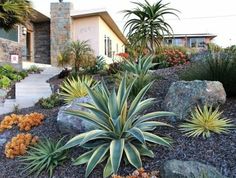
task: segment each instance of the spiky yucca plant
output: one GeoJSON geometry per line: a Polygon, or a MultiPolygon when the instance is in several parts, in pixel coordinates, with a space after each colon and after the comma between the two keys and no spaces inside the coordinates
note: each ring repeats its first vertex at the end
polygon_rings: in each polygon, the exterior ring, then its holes
{"type": "Polygon", "coordinates": [[[127,159],[127,161],[137,169],[142,167],[141,156],[145,156],[154,157],[154,153],[148,148],[148,143],[152,143],[170,147],[170,139],[158,136],[152,133],[157,126],[171,126],[162,122],[153,121],[153,119],[164,116],[170,116],[175,114],[168,112],[153,112],[142,115],[141,112],[155,103],[153,98],[143,100],[145,94],[153,83],[150,83],[142,89],[129,106],[127,100],[133,85],[133,83],[126,88],[126,75],[122,80],[122,81],[116,94],[115,89],[110,92],[107,87],[103,82],[93,90],[87,87],[88,92],[94,103],[80,104],[91,112],[80,111],[82,110],[71,111],[67,111],[67,113],[81,118],[93,124],[95,128],[94,130],[78,135],[73,138],[66,143],[63,149],[67,149],[72,147],[79,146],[86,148],[89,148],[89,151],[83,154],[74,160],[74,165],[87,164],[86,173],[85,177],[88,177],[89,175],[98,164],[106,160],[106,165],[104,169],[103,176],[106,177],[110,176],[112,173],[116,174],[123,159],[127,159]]]}
{"type": "Polygon", "coordinates": [[[60,87],[61,90],[60,95],[63,96],[64,100],[68,103],[75,99],[76,98],[85,96],[89,93],[87,93],[86,85],[89,87],[94,87],[97,83],[92,77],[88,76],[84,76],[80,77],[76,77],[78,78],[76,80],[73,76],[71,79],[69,78],[63,82],[61,86],[60,87]]]}
{"type": "Polygon", "coordinates": [[[51,176],[52,178],[54,169],[60,164],[67,158],[67,155],[65,150],[59,150],[63,145],[63,138],[58,141],[52,141],[48,139],[44,138],[46,139],[40,141],[28,151],[26,152],[29,153],[21,158],[22,164],[24,168],[22,173],[27,173],[27,175],[29,175],[35,173],[37,178],[39,176],[41,172],[45,170],[47,173],[48,171],[50,178],[51,176]]]}
{"type": "Polygon", "coordinates": [[[225,118],[221,118],[222,112],[219,112],[219,107],[218,107],[214,110],[212,106],[204,105],[203,109],[199,106],[197,106],[193,112],[191,114],[191,118],[190,120],[186,120],[187,122],[180,125],[180,130],[184,132],[187,136],[192,137],[197,137],[201,135],[205,138],[210,136],[211,132],[214,132],[219,134],[222,133],[226,133],[235,126],[230,122],[230,120],[225,118]]]}

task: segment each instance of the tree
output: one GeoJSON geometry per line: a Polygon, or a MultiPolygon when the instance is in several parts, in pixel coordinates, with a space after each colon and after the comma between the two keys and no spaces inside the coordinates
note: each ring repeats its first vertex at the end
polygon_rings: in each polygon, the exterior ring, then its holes
{"type": "Polygon", "coordinates": [[[161,39],[162,41],[164,35],[166,34],[170,35],[173,31],[170,25],[165,21],[164,16],[169,15],[173,15],[178,17],[176,13],[176,12],[180,12],[179,11],[173,8],[169,8],[169,3],[165,4],[163,4],[161,0],[151,5],[147,0],[145,0],[145,3],[135,2],[133,2],[137,7],[131,10],[125,10],[122,12],[126,15],[123,17],[130,18],[125,24],[124,29],[128,31],[127,35],[129,39],[135,39],[134,44],[138,43],[139,44],[145,44],[148,49],[153,53],[155,52],[155,47],[161,45],[161,39]]]}
{"type": "Polygon", "coordinates": [[[87,58],[92,58],[94,57],[92,53],[93,52],[89,44],[88,45],[88,41],[74,41],[69,44],[66,50],[69,55],[68,56],[70,59],[71,63],[73,63],[74,67],[76,72],[78,72],[80,67],[81,67],[81,63],[85,60],[90,60],[87,58]]]}
{"type": "Polygon", "coordinates": [[[0,28],[1,26],[4,30],[8,31],[13,28],[18,24],[26,25],[33,13],[33,9],[30,1],[26,0],[0,0],[0,28]]]}

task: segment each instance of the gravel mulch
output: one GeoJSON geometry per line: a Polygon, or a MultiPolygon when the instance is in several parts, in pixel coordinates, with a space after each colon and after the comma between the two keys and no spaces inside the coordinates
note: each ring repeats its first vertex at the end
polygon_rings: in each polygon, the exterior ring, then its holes
{"type": "MultiPolygon", "coordinates": [[[[197,138],[191,138],[185,137],[178,129],[179,122],[171,123],[175,128],[167,128],[163,127],[154,131],[158,134],[164,135],[172,137],[174,141],[172,150],[160,146],[156,146],[151,149],[155,152],[155,159],[143,158],[144,168],[148,171],[158,170],[164,161],[171,159],[188,160],[192,160],[197,161],[214,166],[224,175],[231,178],[236,178],[236,130],[231,131],[229,134],[225,135],[224,134],[220,135],[213,134],[209,139],[197,138]]],[[[172,82],[179,80],[176,73],[186,68],[184,67],[163,69],[153,72],[157,75],[161,75],[161,79],[156,81],[152,89],[147,96],[156,97],[158,102],[150,109],[150,111],[162,109],[161,104],[168,89],[172,82]]],[[[34,107],[20,110],[21,115],[32,112],[40,112],[46,115],[46,119],[42,125],[31,130],[32,134],[41,137],[45,136],[49,138],[56,139],[63,137],[59,132],[56,125],[56,118],[59,107],[51,110],[40,109],[38,105],[34,107]]],[[[0,169],[1,171],[0,178],[17,178],[21,176],[20,172],[19,160],[17,159],[10,160],[5,158],[4,153],[4,147],[0,147],[0,169]]],[[[58,167],[55,171],[54,178],[80,178],[84,177],[86,166],[72,166],[70,159],[68,159],[64,164],[58,167]]],[[[228,98],[226,104],[220,108],[224,110],[224,116],[233,120],[234,124],[236,124],[236,98],[228,98]]],[[[102,169],[104,165],[99,165],[94,171],[90,177],[93,178],[98,178],[102,177],[102,169]]],[[[73,148],[69,154],[69,158],[75,158],[81,154],[83,150],[79,148],[73,148]]],[[[135,169],[129,166],[127,167],[122,165],[120,173],[123,175],[130,173],[135,169]]],[[[7,137],[9,139],[19,133],[15,127],[7,132],[7,137]]],[[[46,178],[48,174],[42,174],[39,178],[46,178]]],[[[170,123],[170,122],[164,119],[160,120],[170,123]]],[[[0,120],[4,117],[0,116],[0,120]]]]}

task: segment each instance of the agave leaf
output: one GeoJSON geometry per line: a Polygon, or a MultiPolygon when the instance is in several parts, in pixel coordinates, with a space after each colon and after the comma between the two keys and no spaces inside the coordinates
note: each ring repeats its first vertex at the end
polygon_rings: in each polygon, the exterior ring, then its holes
{"type": "Polygon", "coordinates": [[[111,158],[108,158],[107,161],[106,165],[103,171],[103,177],[106,178],[108,177],[113,173],[111,161],[111,158]]]}
{"type": "Polygon", "coordinates": [[[136,111],[136,108],[139,103],[143,98],[146,93],[149,89],[153,83],[152,81],[151,83],[150,83],[147,85],[140,91],[131,104],[130,109],[129,107],[128,117],[132,116],[136,111]]]}
{"type": "Polygon", "coordinates": [[[134,145],[130,143],[126,143],[124,148],[126,156],[130,164],[131,164],[137,169],[141,168],[142,166],[142,164],[139,151],[137,149],[134,145]]]}
{"type": "Polygon", "coordinates": [[[73,161],[73,165],[79,165],[87,163],[91,157],[94,151],[95,150],[90,150],[92,151],[89,151],[83,154],[74,160],[73,161]]]}
{"type": "Polygon", "coordinates": [[[143,132],[144,138],[145,136],[145,141],[146,141],[162,145],[167,147],[171,147],[170,143],[166,140],[165,139],[158,136],[154,134],[147,132],[143,132]]]}
{"type": "Polygon", "coordinates": [[[80,134],[74,137],[67,142],[64,146],[59,149],[59,150],[63,150],[71,148],[75,146],[80,145],[80,144],[86,135],[88,133],[84,133],[80,134]]]}
{"type": "Polygon", "coordinates": [[[136,144],[137,146],[136,147],[138,150],[140,154],[140,155],[149,157],[154,158],[154,156],[155,156],[153,152],[149,149],[148,148],[145,144],[136,144]]]}
{"type": "Polygon", "coordinates": [[[140,128],[134,127],[132,128],[131,129],[127,131],[129,133],[139,141],[142,143],[146,142],[145,141],[144,134],[143,136],[142,130],[138,129],[140,128]]]}
{"type": "Polygon", "coordinates": [[[123,153],[125,140],[124,139],[120,139],[118,140],[113,140],[110,145],[110,158],[113,172],[116,173],[117,173],[118,169],[120,165],[121,160],[123,153]]]}
{"type": "Polygon", "coordinates": [[[137,124],[147,121],[151,120],[155,118],[162,117],[171,116],[175,116],[177,115],[171,112],[159,111],[156,112],[154,112],[146,114],[140,117],[135,123],[136,124],[137,124]]]}
{"type": "Polygon", "coordinates": [[[79,117],[82,119],[83,119],[93,124],[94,126],[95,124],[98,128],[103,129],[108,131],[111,129],[107,126],[106,125],[106,124],[102,122],[102,120],[96,117],[90,113],[83,111],[78,110],[74,111],[72,110],[69,110],[65,111],[65,113],[79,117]]]}
{"type": "Polygon", "coordinates": [[[90,159],[87,164],[85,177],[88,177],[89,175],[96,166],[102,159],[106,154],[109,148],[108,144],[104,144],[95,149],[90,159]]]}
{"type": "Polygon", "coordinates": [[[94,130],[86,132],[86,134],[82,141],[80,142],[80,146],[92,140],[97,140],[95,139],[99,138],[99,136],[106,134],[110,133],[109,132],[102,130],[94,130]]]}

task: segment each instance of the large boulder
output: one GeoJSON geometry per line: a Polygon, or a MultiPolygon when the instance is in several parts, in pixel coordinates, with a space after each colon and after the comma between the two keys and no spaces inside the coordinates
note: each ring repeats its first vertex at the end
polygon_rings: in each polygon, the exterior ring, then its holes
{"type": "Polygon", "coordinates": [[[160,169],[160,172],[161,178],[201,178],[205,177],[210,178],[227,178],[225,177],[213,167],[209,165],[206,165],[196,161],[187,161],[173,160],[169,160],[164,163],[160,169]]]}
{"type": "Polygon", "coordinates": [[[93,128],[92,124],[76,116],[75,116],[65,113],[66,110],[78,110],[87,111],[87,109],[78,105],[78,103],[91,103],[92,101],[93,100],[89,97],[87,96],[85,97],[77,98],[72,101],[69,105],[63,106],[60,109],[58,113],[57,119],[57,123],[59,130],[63,133],[76,134],[85,132],[89,130],[93,129],[93,128]]]}
{"type": "Polygon", "coordinates": [[[172,119],[179,120],[183,120],[188,118],[190,112],[194,109],[196,105],[198,105],[202,106],[206,104],[215,106],[220,105],[225,103],[226,99],[226,94],[224,89],[222,83],[221,83],[217,81],[204,81],[197,80],[193,81],[179,81],[172,83],[165,97],[164,102],[164,109],[168,111],[174,112],[177,116],[172,119]]]}

